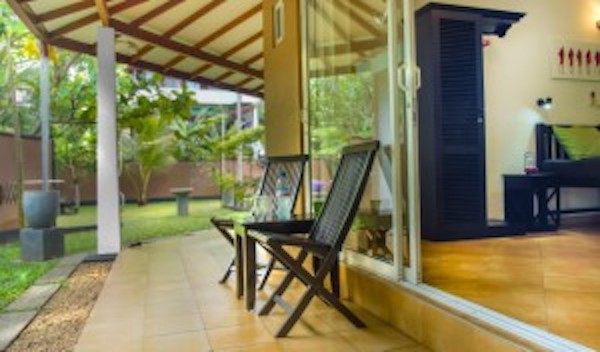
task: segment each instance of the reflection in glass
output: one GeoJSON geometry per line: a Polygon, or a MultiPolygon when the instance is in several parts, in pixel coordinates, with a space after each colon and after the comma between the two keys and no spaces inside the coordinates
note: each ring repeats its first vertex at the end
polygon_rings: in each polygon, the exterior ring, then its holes
{"type": "Polygon", "coordinates": [[[389,70],[386,2],[381,0],[329,1],[308,0],[308,59],[310,140],[313,211],[318,213],[329,190],[341,149],[346,145],[372,139],[379,139],[383,146],[372,173],[356,220],[345,244],[346,249],[390,263],[394,261],[394,225],[392,219],[393,200],[392,169],[392,152],[402,152],[392,150],[393,133],[390,112],[389,70]]]}

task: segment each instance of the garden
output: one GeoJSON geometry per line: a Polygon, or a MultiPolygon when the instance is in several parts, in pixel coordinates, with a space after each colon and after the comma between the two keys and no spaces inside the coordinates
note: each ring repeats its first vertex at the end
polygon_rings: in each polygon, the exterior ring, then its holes
{"type": "MultiPolygon", "coordinates": [[[[190,163],[199,169],[207,170],[212,182],[219,186],[220,192],[233,195],[231,206],[243,209],[244,200],[256,183],[251,175],[237,175],[223,166],[225,161],[252,162],[257,158],[256,147],[263,139],[263,128],[255,117],[253,123],[245,123],[240,106],[206,104],[196,100],[197,87],[189,87],[185,81],[177,81],[174,87],[165,76],[118,65],[117,69],[119,168],[120,176],[130,187],[127,203],[121,206],[122,244],[126,246],[163,237],[186,234],[209,228],[210,216],[226,215],[232,211],[222,207],[221,200],[191,200],[188,217],[178,217],[175,201],[154,202],[148,196],[153,177],[177,162],[190,163]]],[[[93,200],[82,201],[82,180],[93,178],[96,168],[96,62],[94,57],[49,47],[51,100],[50,98],[53,175],[64,183],[63,188],[69,191],[60,198],[69,211],[57,219],[57,227],[63,229],[96,226],[96,211],[93,200]]],[[[40,45],[4,2],[0,2],[0,133],[13,137],[14,150],[2,150],[15,161],[10,167],[13,176],[0,182],[9,183],[15,191],[14,205],[0,202],[0,206],[15,208],[18,228],[26,226],[23,211],[23,195],[26,191],[29,157],[24,151],[24,140],[41,134],[40,103],[40,45]]],[[[57,260],[41,262],[24,262],[18,241],[0,241],[0,311],[57,264],[57,260]]],[[[78,232],[69,231],[65,238],[65,255],[96,251],[95,230],[78,232]]],[[[116,45],[131,45],[125,41],[116,45]]]]}

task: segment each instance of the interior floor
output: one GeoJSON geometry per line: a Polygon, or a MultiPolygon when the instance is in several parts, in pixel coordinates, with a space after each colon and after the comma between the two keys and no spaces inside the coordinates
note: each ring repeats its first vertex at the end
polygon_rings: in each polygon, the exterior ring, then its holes
{"type": "Polygon", "coordinates": [[[596,349],[600,349],[600,221],[596,220],[584,224],[566,226],[558,231],[532,234],[523,236],[446,242],[423,242],[423,262],[424,282],[430,285],[501,313],[596,349]]]}

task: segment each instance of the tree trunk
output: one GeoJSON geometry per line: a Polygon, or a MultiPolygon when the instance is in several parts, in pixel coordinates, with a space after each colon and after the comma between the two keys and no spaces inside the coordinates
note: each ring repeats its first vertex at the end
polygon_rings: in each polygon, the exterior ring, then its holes
{"type": "Polygon", "coordinates": [[[16,177],[17,199],[18,223],[20,227],[24,227],[23,201],[24,179],[24,164],[22,147],[23,143],[21,133],[21,121],[17,104],[16,89],[16,74],[13,59],[9,50],[8,59],[9,80],[8,80],[10,95],[10,102],[12,109],[13,121],[15,154],[17,173],[16,177]]]}
{"type": "Polygon", "coordinates": [[[71,175],[74,187],[74,202],[75,208],[78,212],[79,210],[81,205],[81,201],[80,184],[79,178],[75,167],[72,166],[70,169],[71,169],[71,175]]]}
{"type": "Polygon", "coordinates": [[[140,200],[141,198],[141,204],[142,206],[148,204],[148,200],[147,195],[150,179],[152,174],[152,170],[143,170],[145,171],[141,171],[142,175],[142,184],[141,191],[142,189],[140,200]]]}

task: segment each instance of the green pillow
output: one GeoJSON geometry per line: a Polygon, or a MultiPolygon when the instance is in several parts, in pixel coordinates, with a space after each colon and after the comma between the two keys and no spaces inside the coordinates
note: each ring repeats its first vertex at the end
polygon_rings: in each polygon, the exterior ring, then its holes
{"type": "Polygon", "coordinates": [[[600,157],[600,132],[597,128],[589,126],[562,127],[558,126],[553,126],[553,131],[559,142],[565,149],[567,153],[572,160],[580,160],[593,157],[600,157]]]}

